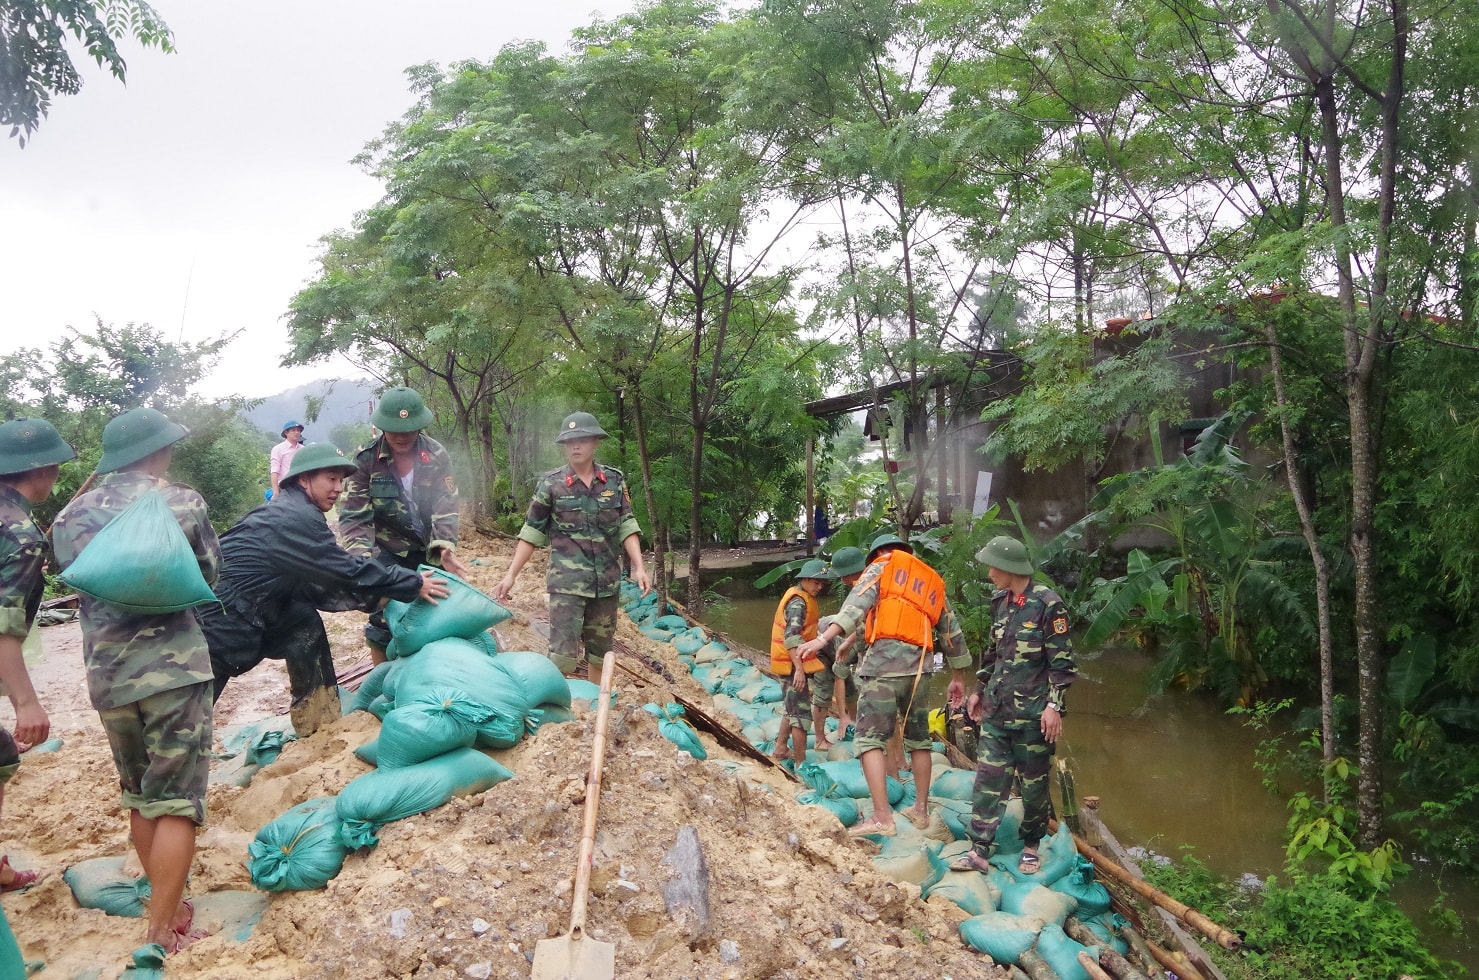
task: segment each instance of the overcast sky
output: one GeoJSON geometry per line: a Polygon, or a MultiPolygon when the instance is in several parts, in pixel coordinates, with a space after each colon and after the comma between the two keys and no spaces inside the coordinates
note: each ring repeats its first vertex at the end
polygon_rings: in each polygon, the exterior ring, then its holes
{"type": "Polygon", "coordinates": [[[344,362],[286,371],[275,366],[287,342],[282,317],[293,294],[315,271],[317,240],[375,202],[381,188],[349,160],[412,105],[403,70],[413,64],[489,58],[510,40],[537,39],[563,52],[572,28],[632,10],[634,0],[398,0],[253,0],[154,0],[175,33],[177,53],[166,55],[129,44],[126,86],[87,63],[83,92],[54,100],[51,112],[23,150],[15,139],[0,141],[0,354],[42,345],[64,335],[67,324],[87,329],[96,315],[108,323],[147,322],[173,336],[195,341],[243,327],[244,331],[206,387],[207,394],[267,395],[310,379],[350,373],[344,362]]]}

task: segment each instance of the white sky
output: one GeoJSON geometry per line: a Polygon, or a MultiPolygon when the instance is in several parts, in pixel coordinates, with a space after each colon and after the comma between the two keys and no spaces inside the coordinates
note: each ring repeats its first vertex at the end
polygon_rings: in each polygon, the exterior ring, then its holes
{"type": "Polygon", "coordinates": [[[95,321],[150,323],[172,337],[195,340],[245,328],[204,390],[211,395],[268,395],[314,378],[352,373],[346,361],[290,370],[276,367],[287,340],[282,318],[293,295],[314,274],[318,240],[376,201],[381,188],[349,160],[412,105],[403,70],[413,64],[489,58],[511,40],[536,38],[561,53],[573,28],[632,10],[634,0],[541,0],[532,4],[493,0],[253,0],[154,0],[174,32],[177,52],[169,56],[128,43],[126,86],[79,58],[86,82],[80,95],[55,98],[50,114],[23,150],[14,139],[0,140],[0,353],[47,345],[71,324],[85,330],[95,321]]]}

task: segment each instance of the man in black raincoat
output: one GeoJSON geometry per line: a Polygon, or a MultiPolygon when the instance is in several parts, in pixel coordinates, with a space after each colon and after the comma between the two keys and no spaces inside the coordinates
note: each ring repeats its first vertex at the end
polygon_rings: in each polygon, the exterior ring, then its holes
{"type": "Polygon", "coordinates": [[[355,465],[329,443],[307,445],[296,454],[271,501],[251,511],[221,537],[222,569],[215,591],[221,602],[195,607],[209,647],[214,677],[214,697],[218,700],[230,678],[244,674],[265,659],[285,659],[292,696],[291,714],[294,729],[304,737],[340,714],[335,668],[320,612],[373,607],[380,598],[411,601],[419,597],[434,601],[449,594],[444,581],[433,575],[350,555],[339,546],[324,516],[341,496],[344,476],[355,470],[355,465]]]}

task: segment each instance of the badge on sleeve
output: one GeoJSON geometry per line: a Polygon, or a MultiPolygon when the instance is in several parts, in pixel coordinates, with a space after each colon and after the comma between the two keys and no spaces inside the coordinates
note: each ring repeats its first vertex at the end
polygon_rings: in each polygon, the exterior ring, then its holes
{"type": "Polygon", "coordinates": [[[1052,620],[1051,626],[1052,632],[1056,635],[1062,635],[1067,633],[1069,629],[1069,625],[1066,616],[1060,616],[1052,620]]]}

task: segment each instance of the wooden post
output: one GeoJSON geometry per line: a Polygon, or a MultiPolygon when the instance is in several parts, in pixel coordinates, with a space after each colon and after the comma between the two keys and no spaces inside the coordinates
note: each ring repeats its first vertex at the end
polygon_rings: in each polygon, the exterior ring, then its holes
{"type": "Polygon", "coordinates": [[[949,498],[949,460],[947,454],[951,448],[946,436],[947,417],[946,410],[946,386],[942,381],[936,389],[936,417],[937,421],[935,446],[937,477],[937,518],[939,524],[944,525],[951,523],[951,508],[949,498]]]}
{"type": "Polygon", "coordinates": [[[806,556],[814,556],[816,531],[814,518],[815,514],[815,469],[814,464],[815,438],[808,434],[805,455],[805,514],[806,556]]]}

